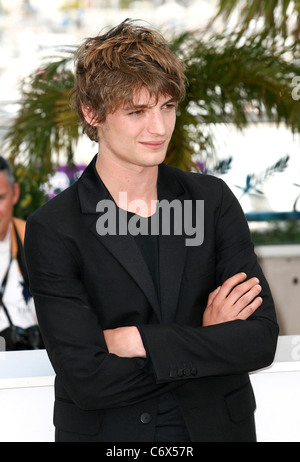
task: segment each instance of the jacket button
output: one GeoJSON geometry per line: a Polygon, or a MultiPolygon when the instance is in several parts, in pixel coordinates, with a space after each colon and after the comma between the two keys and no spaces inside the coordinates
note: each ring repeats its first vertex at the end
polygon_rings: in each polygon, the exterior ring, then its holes
{"type": "Polygon", "coordinates": [[[151,422],[152,418],[151,414],[150,414],[146,412],[142,414],[141,413],[140,420],[143,424],[147,424],[151,422]]]}

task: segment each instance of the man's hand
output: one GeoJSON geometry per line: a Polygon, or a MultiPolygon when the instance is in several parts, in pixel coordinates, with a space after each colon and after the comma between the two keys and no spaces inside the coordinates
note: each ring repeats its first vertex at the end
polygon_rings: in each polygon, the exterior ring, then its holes
{"type": "Polygon", "coordinates": [[[221,287],[219,287],[209,295],[207,306],[203,316],[203,326],[207,326],[222,323],[239,319],[244,320],[248,319],[261,305],[263,300],[258,296],[261,291],[261,287],[257,278],[253,278],[246,281],[247,275],[244,273],[240,273],[225,281],[221,287]]]}
{"type": "Polygon", "coordinates": [[[116,355],[120,357],[134,358],[135,357],[146,358],[146,352],[139,332],[136,326],[131,326],[119,327],[121,328],[111,329],[105,330],[103,331],[105,339],[109,352],[116,355]]]}
{"type": "MultiPolygon", "coordinates": [[[[258,296],[261,291],[261,287],[257,278],[253,278],[247,281],[244,280],[248,277],[245,273],[240,273],[226,280],[223,285],[219,287],[209,295],[207,306],[203,316],[203,326],[207,326],[222,323],[239,319],[244,321],[255,312],[262,304],[262,298],[258,296]]],[[[146,358],[146,352],[138,329],[134,326],[125,326],[120,328],[104,330],[103,332],[109,353],[115,354],[120,357],[134,358],[135,357],[146,358]]]]}

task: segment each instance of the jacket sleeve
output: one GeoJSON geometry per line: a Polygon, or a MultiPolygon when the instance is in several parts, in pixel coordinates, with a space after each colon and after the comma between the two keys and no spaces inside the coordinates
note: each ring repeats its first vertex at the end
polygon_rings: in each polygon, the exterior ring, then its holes
{"type": "Polygon", "coordinates": [[[136,403],[152,397],[158,396],[163,390],[173,388],[169,386],[158,386],[145,369],[145,360],[121,358],[108,352],[102,330],[95,311],[91,305],[88,295],[81,281],[79,264],[53,224],[46,220],[44,215],[35,214],[28,219],[26,230],[25,245],[25,250],[30,282],[30,288],[34,298],[39,324],[47,352],[54,369],[69,396],[79,408],[88,410],[117,407],[136,403]]]}
{"type": "Polygon", "coordinates": [[[240,272],[245,272],[250,278],[255,276],[259,278],[262,289],[263,304],[248,320],[244,321],[239,320],[206,327],[195,327],[175,324],[169,325],[147,325],[139,327],[143,339],[150,357],[157,383],[185,380],[188,376],[196,378],[250,372],[270,365],[273,361],[276,349],[278,334],[278,328],[273,300],[269,286],[256,258],[247,222],[239,203],[231,191],[222,180],[218,180],[220,187],[220,202],[214,225],[215,241],[216,262],[215,271],[215,278],[218,286],[231,276],[240,272]]]}

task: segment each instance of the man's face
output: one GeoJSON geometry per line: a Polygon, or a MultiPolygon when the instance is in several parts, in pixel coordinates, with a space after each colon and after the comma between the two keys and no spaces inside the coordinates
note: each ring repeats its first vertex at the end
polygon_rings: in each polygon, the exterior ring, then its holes
{"type": "Polygon", "coordinates": [[[133,107],[121,107],[114,112],[107,115],[106,121],[98,126],[98,130],[100,147],[100,155],[110,159],[118,165],[122,165],[131,168],[135,166],[144,167],[154,166],[159,164],[164,161],[166,154],[168,145],[174,129],[176,118],[176,103],[169,95],[160,96],[156,104],[155,98],[150,98],[146,89],[136,96],[133,107]]]}
{"type": "Polygon", "coordinates": [[[17,202],[19,198],[19,186],[16,184],[13,186],[9,183],[4,173],[0,171],[0,241],[4,240],[8,230],[9,225],[12,219],[13,213],[13,207],[17,202]]]}

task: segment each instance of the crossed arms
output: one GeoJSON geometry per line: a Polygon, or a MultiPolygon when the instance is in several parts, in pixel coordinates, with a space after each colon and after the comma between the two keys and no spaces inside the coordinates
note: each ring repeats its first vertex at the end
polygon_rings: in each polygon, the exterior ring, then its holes
{"type": "MultiPolygon", "coordinates": [[[[248,276],[244,273],[239,273],[224,282],[222,286],[219,287],[209,295],[206,309],[203,318],[203,327],[231,321],[248,319],[261,305],[263,301],[259,295],[261,291],[261,287],[257,278],[252,278],[245,281],[248,276]]],[[[103,330],[105,339],[109,352],[120,357],[124,357],[131,358],[135,357],[146,358],[146,351],[141,336],[137,327],[133,326],[127,326],[114,329],[103,330]]]]}
{"type": "MultiPolygon", "coordinates": [[[[66,216],[66,211],[73,207],[77,197],[70,190],[70,197],[63,195],[61,200],[50,203],[34,217],[28,220],[25,247],[32,292],[34,296],[39,322],[49,356],[61,384],[69,397],[82,409],[98,409],[122,406],[145,400],[173,388],[185,378],[170,375],[172,367],[187,363],[198,371],[195,378],[244,373],[264,367],[271,363],[274,356],[278,332],[273,304],[267,284],[255,257],[240,210],[226,189],[219,215],[219,224],[216,228],[217,261],[216,271],[218,288],[210,293],[201,326],[199,322],[171,324],[151,324],[141,321],[141,325],[108,329],[100,325],[94,305],[109,302],[114,293],[110,288],[110,297],[101,296],[106,280],[103,275],[103,285],[99,285],[97,275],[105,263],[95,258],[95,252],[89,251],[84,240],[85,220],[91,220],[94,216],[76,217],[66,216]],[[88,291],[81,277],[81,272],[86,272],[86,282],[90,285],[90,279],[94,278],[92,287],[96,288],[98,299],[91,304],[91,297],[94,293],[88,291]],[[145,356],[150,359],[151,374],[146,365],[145,356]],[[249,279],[242,273],[233,272],[244,271],[249,279]]],[[[142,300],[137,290],[136,303],[142,300]]],[[[182,303],[181,314],[186,309],[182,303]]],[[[122,304],[122,296],[118,302],[122,304]]]]}

